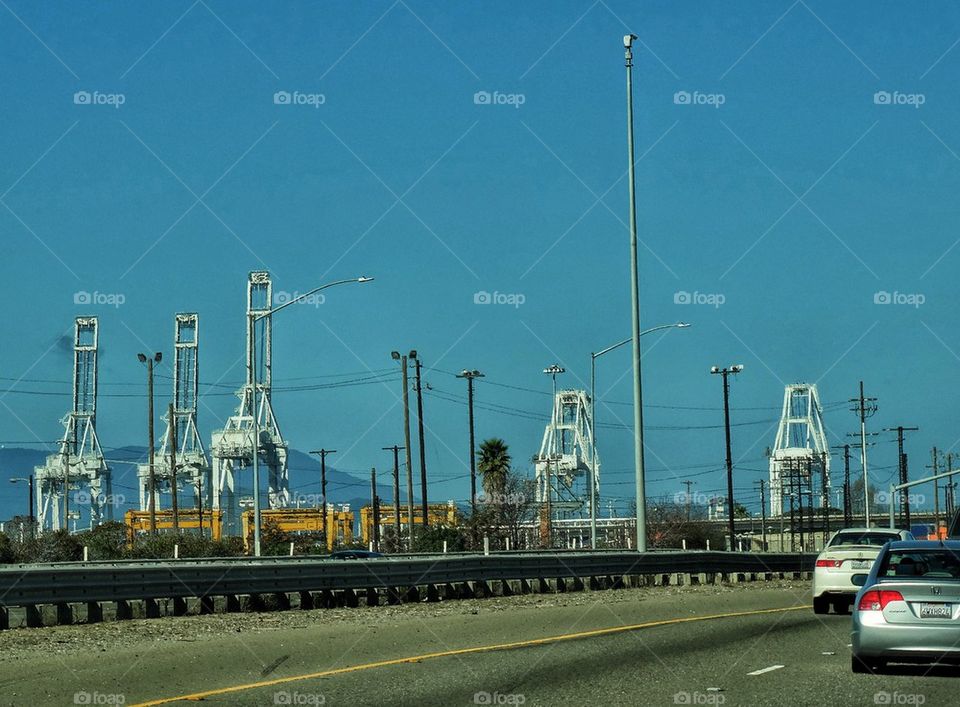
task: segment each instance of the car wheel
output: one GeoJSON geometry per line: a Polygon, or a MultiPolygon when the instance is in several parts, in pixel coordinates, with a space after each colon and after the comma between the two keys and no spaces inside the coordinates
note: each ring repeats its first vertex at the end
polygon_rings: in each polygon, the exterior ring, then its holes
{"type": "Polygon", "coordinates": [[[813,602],[813,609],[815,614],[825,614],[829,613],[830,603],[827,597],[820,596],[822,597],[814,597],[813,602]]]}

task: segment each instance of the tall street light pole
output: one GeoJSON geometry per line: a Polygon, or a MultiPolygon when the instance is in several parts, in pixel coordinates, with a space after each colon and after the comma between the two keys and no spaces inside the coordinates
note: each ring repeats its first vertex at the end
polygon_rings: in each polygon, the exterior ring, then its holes
{"type": "Polygon", "coordinates": [[[425,530],[428,525],[428,505],[427,478],[425,456],[423,410],[421,375],[422,363],[415,350],[410,352],[409,357],[415,361],[416,381],[418,433],[421,483],[421,501],[423,517],[422,525],[425,530]]]}
{"type": "Polygon", "coordinates": [[[475,514],[477,501],[476,488],[476,465],[475,442],[474,415],[474,379],[484,377],[484,374],[477,370],[468,370],[464,369],[457,377],[466,379],[468,384],[468,407],[469,429],[470,478],[471,490],[471,510],[475,514]]]}
{"type": "MultiPolygon", "coordinates": [[[[591,352],[591,407],[590,428],[592,449],[590,491],[590,512],[591,548],[596,549],[597,538],[596,525],[596,500],[597,483],[596,442],[595,421],[597,409],[596,398],[596,359],[631,342],[633,338],[628,338],[597,352],[591,352]]],[[[640,332],[641,336],[661,330],[672,328],[690,328],[690,323],[678,322],[673,324],[659,325],[640,332]]]]}
{"type": "MultiPolygon", "coordinates": [[[[552,490],[549,460],[554,460],[557,465],[557,472],[559,472],[559,462],[562,457],[562,446],[557,444],[557,439],[554,434],[553,439],[554,447],[549,453],[549,458],[547,462],[544,489],[544,495],[546,515],[548,547],[552,547],[552,490]]],[[[555,363],[542,370],[544,374],[551,376],[553,397],[551,419],[551,426],[555,429],[558,423],[556,398],[557,394],[556,376],[566,372],[565,368],[555,363]]],[[[557,479],[560,473],[556,473],[557,479]]]]}
{"type": "MultiPolygon", "coordinates": [[[[414,523],[413,481],[410,442],[410,431],[408,369],[408,355],[402,355],[394,350],[391,354],[393,359],[399,361],[402,369],[402,397],[404,409],[404,445],[407,483],[408,535],[408,548],[412,553],[413,547],[414,523]]],[[[411,351],[412,357],[416,357],[416,351],[411,351]]]]}
{"type": "Polygon", "coordinates": [[[162,352],[157,352],[149,357],[141,352],[137,355],[139,362],[147,364],[148,418],[148,475],[149,497],[148,503],[149,519],[149,530],[151,535],[156,535],[156,487],[154,441],[154,362],[159,363],[162,359],[162,352]]]}
{"type": "Polygon", "coordinates": [[[637,39],[637,35],[629,34],[623,37],[625,53],[627,105],[628,162],[631,286],[633,361],[634,435],[636,502],[636,543],[638,552],[645,552],[647,548],[645,523],[646,509],[644,453],[640,327],[638,248],[636,206],[632,79],[632,41],[637,39]]]}
{"type": "MultiPolygon", "coordinates": [[[[260,442],[258,389],[260,384],[258,383],[256,354],[257,346],[253,341],[251,362],[253,386],[252,394],[253,430],[253,446],[252,465],[254,493],[254,556],[261,557],[261,515],[259,461],[260,442]]],[[[340,280],[322,285],[291,299],[284,303],[260,314],[250,313],[250,325],[251,335],[255,337],[255,326],[258,321],[270,316],[291,305],[296,304],[322,290],[342,284],[355,283],[367,283],[375,278],[362,276],[357,278],[340,280]]]]}
{"type": "Polygon", "coordinates": [[[728,510],[728,524],[730,543],[730,550],[734,551],[736,546],[734,512],[734,500],[731,443],[729,407],[729,392],[728,375],[740,373],[743,369],[743,365],[735,365],[722,368],[715,366],[711,368],[711,374],[722,375],[723,385],[725,428],[727,484],[728,496],[727,500],[728,510]]]}

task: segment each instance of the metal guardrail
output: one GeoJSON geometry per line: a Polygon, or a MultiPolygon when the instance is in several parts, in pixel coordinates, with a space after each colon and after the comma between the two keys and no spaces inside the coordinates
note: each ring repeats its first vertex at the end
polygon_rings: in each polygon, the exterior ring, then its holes
{"type": "Polygon", "coordinates": [[[98,562],[8,566],[0,569],[0,608],[76,603],[189,598],[391,588],[499,581],[679,574],[726,574],[812,572],[815,556],[796,553],[742,553],[689,551],[644,553],[626,552],[531,553],[390,558],[363,560],[339,560],[308,558],[234,558],[132,562],[98,562]]]}

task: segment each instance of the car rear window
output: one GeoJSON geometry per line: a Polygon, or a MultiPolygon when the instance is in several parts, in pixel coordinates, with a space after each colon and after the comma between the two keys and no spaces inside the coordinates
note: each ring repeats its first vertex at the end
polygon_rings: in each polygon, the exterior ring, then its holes
{"type": "Polygon", "coordinates": [[[898,580],[923,579],[940,579],[960,581],[960,555],[957,551],[946,548],[938,548],[927,550],[914,550],[892,551],[886,554],[878,571],[878,577],[894,577],[898,580]]]}
{"type": "Polygon", "coordinates": [[[830,546],[847,545],[855,545],[882,546],[888,542],[898,540],[900,534],[871,532],[857,533],[848,533],[840,532],[830,541],[830,546]]]}

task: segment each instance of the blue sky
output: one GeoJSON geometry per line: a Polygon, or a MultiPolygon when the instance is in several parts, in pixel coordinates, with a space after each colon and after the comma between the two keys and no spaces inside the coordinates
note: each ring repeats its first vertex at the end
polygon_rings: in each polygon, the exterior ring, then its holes
{"type": "MultiPolygon", "coordinates": [[[[724,488],[721,389],[710,365],[745,364],[731,389],[735,445],[737,495],[755,507],[785,383],[818,382],[832,445],[857,427],[845,405],[862,377],[880,407],[870,426],[919,425],[907,444],[914,476],[934,445],[950,451],[960,440],[950,403],[960,343],[954,304],[960,155],[956,78],[960,63],[960,8],[940,3],[812,2],[675,3],[659,2],[339,2],[274,4],[188,0],[147,7],[123,3],[33,3],[5,0],[0,10],[3,109],[0,113],[0,286],[9,316],[0,357],[0,443],[27,447],[58,438],[69,399],[23,392],[66,390],[71,369],[58,343],[80,313],[100,316],[102,350],[99,431],[105,448],[143,443],[140,350],[170,351],[174,311],[200,312],[203,384],[240,382],[246,273],[268,268],[277,291],[300,292],[332,279],[370,274],[376,283],[331,289],[322,305],[290,308],[275,321],[275,375],[278,386],[344,381],[396,369],[389,351],[418,349],[433,388],[463,397],[466,385],[449,374],[467,367],[483,370],[477,401],[548,416],[550,380],[540,370],[557,361],[569,370],[560,383],[581,388],[588,382],[589,354],[630,334],[623,33],[638,33],[635,82],[643,326],[688,320],[694,327],[644,338],[650,495],[675,494],[689,478],[701,494],[724,488]],[[121,305],[75,306],[79,291],[123,296],[121,305]],[[481,291],[523,296],[521,306],[473,303],[481,291]],[[273,102],[277,91],[294,95],[291,105],[273,102]]],[[[296,448],[337,447],[336,467],[361,473],[391,463],[381,447],[402,442],[398,375],[381,383],[275,395],[275,408],[286,438],[296,448]]],[[[429,395],[425,398],[432,499],[468,498],[465,405],[429,395]]],[[[540,445],[542,420],[478,409],[477,435],[505,437],[521,470],[540,445]]],[[[600,431],[604,497],[632,495],[631,434],[604,426],[600,431]]],[[[600,362],[601,422],[631,422],[628,349],[600,362]]],[[[206,386],[199,422],[206,441],[236,404],[226,388],[206,386]]],[[[875,482],[886,482],[897,454],[886,433],[874,449],[875,482]]]]}

